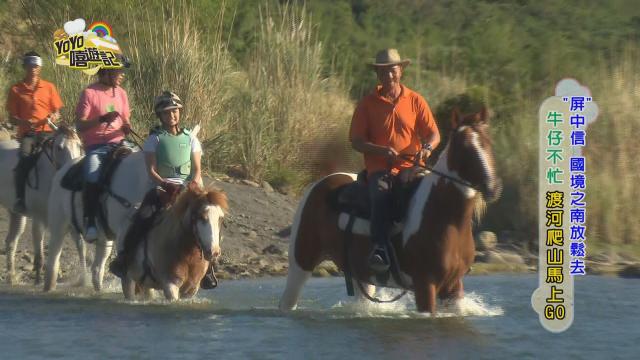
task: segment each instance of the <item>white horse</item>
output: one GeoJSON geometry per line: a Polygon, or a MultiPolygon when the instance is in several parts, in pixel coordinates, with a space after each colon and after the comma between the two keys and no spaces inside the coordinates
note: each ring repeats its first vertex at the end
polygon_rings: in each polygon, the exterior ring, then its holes
{"type": "MultiPolygon", "coordinates": [[[[153,187],[153,183],[147,172],[143,152],[134,152],[122,160],[112,177],[109,192],[102,195],[99,204],[106,214],[106,219],[109,228],[114,234],[119,248],[121,248],[122,240],[130,222],[131,217],[135,211],[134,205],[140,203],[147,191],[153,187]]],[[[55,289],[57,281],[59,262],[64,237],[75,220],[79,226],[83,226],[84,213],[81,194],[66,189],[61,186],[61,179],[75,162],[63,166],[55,176],[50,194],[48,214],[50,221],[49,231],[51,235],[47,258],[44,290],[49,291],[55,289]]],[[[92,282],[95,290],[100,291],[102,287],[105,265],[112,249],[113,239],[107,237],[107,230],[103,228],[101,222],[97,220],[98,230],[98,237],[94,260],[91,266],[92,282]]]]}
{"type": "MultiPolygon", "coordinates": [[[[43,264],[43,243],[47,219],[47,210],[51,183],[57,169],[74,158],[80,157],[83,153],[81,141],[75,131],[63,124],[56,131],[51,141],[46,144],[45,153],[42,153],[28,176],[28,182],[25,192],[25,203],[28,215],[32,220],[32,224],[34,252],[34,268],[36,272],[36,284],[40,283],[43,264]]],[[[18,241],[26,226],[26,217],[11,211],[16,199],[14,180],[14,173],[11,169],[15,168],[18,161],[19,143],[14,140],[0,141],[0,168],[4,170],[0,174],[0,186],[5,190],[0,193],[0,204],[8,210],[10,215],[9,230],[5,241],[6,245],[8,280],[10,284],[14,284],[18,281],[15,272],[15,263],[14,259],[18,241]]],[[[78,234],[73,234],[79,255],[82,268],[86,268],[84,243],[78,234]]]]}

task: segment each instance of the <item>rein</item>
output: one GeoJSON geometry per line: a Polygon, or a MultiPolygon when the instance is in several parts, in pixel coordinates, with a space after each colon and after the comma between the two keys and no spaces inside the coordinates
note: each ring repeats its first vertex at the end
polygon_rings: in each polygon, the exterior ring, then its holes
{"type": "Polygon", "coordinates": [[[477,191],[480,191],[479,187],[465,180],[455,177],[434,169],[431,165],[421,165],[419,161],[419,156],[420,152],[412,156],[410,155],[400,155],[401,158],[410,161],[414,161],[414,167],[421,168],[427,170],[432,173],[446,179],[463,186],[468,187],[477,191]]]}
{"type": "Polygon", "coordinates": [[[361,281],[357,280],[356,281],[361,292],[369,301],[376,303],[390,303],[395,302],[402,298],[403,296],[407,294],[408,290],[404,290],[399,294],[392,298],[388,300],[382,300],[374,296],[373,297],[368,294],[365,290],[363,286],[361,281]]]}

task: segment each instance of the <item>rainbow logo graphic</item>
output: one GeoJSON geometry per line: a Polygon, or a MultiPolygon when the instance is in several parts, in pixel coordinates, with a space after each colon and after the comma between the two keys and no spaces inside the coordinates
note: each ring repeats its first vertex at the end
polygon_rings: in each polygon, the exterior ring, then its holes
{"type": "Polygon", "coordinates": [[[90,25],[87,31],[91,31],[98,35],[97,36],[102,38],[107,37],[111,37],[112,35],[112,30],[111,26],[107,23],[102,21],[98,21],[100,22],[95,22],[90,25]]]}

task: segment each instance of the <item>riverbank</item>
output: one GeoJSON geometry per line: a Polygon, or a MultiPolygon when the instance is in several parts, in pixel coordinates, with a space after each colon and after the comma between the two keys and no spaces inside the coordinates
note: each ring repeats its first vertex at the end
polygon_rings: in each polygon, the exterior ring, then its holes
{"type": "MultiPolygon", "coordinates": [[[[286,276],[288,268],[288,239],[290,227],[298,200],[291,195],[283,194],[287,189],[275,189],[265,182],[261,184],[218,174],[205,181],[222,190],[228,195],[230,210],[225,219],[226,226],[223,230],[222,255],[219,259],[217,269],[218,277],[222,279],[254,278],[268,276],[286,276]]],[[[501,272],[524,273],[537,271],[537,257],[512,239],[498,239],[494,233],[483,232],[476,235],[477,248],[476,259],[469,275],[478,275],[501,272]]],[[[628,257],[621,257],[617,259],[601,258],[586,262],[588,274],[609,275],[627,277],[640,277],[640,262],[628,257]]],[[[33,261],[33,252],[30,226],[28,225],[19,244],[16,256],[16,267],[19,283],[31,284],[34,280],[33,261]]],[[[61,260],[61,281],[72,281],[79,276],[77,252],[70,239],[66,240],[61,260]]],[[[332,262],[324,262],[314,270],[314,276],[323,277],[342,275],[332,262]]],[[[6,252],[3,246],[0,250],[0,282],[7,283],[6,264],[6,252]]],[[[0,213],[0,233],[6,234],[8,214],[4,211],[0,213]]],[[[88,246],[89,252],[88,261],[91,261],[92,246],[88,246]]]]}

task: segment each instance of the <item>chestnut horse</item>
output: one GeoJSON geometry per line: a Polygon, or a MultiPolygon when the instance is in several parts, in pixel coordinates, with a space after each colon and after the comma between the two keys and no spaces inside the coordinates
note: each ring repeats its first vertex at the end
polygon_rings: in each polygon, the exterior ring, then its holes
{"type": "Polygon", "coordinates": [[[147,234],[145,239],[141,241],[130,264],[126,275],[122,280],[122,287],[126,299],[131,300],[135,297],[136,285],[148,294],[150,289],[163,290],[165,297],[169,300],[191,297],[195,295],[211,261],[220,255],[220,244],[222,221],[228,207],[226,195],[216,190],[205,191],[194,185],[190,186],[180,194],[173,205],[162,213],[147,234]]]}
{"type": "Polygon", "coordinates": [[[501,189],[500,180],[496,177],[486,109],[480,112],[463,116],[454,109],[451,126],[452,130],[448,144],[430,173],[419,180],[419,185],[409,201],[407,214],[403,222],[391,235],[391,242],[396,254],[400,281],[392,279],[380,281],[368,267],[367,259],[373,247],[368,237],[368,221],[359,218],[354,229],[348,252],[348,261],[346,263],[344,245],[348,235],[340,228],[341,214],[328,200],[335,190],[354,181],[356,176],[349,174],[332,174],[317,182],[308,189],[298,208],[292,228],[289,253],[289,268],[286,288],[280,301],[280,309],[285,310],[295,309],[302,288],[315,266],[325,259],[333,260],[341,270],[348,262],[354,280],[368,285],[360,289],[355,287],[358,297],[362,300],[363,290],[370,294],[377,286],[403,288],[414,291],[417,311],[436,313],[436,297],[443,299],[454,299],[463,297],[462,277],[469,270],[475,255],[475,247],[472,235],[472,222],[474,213],[484,208],[484,200],[492,201],[499,197],[501,189]]]}

